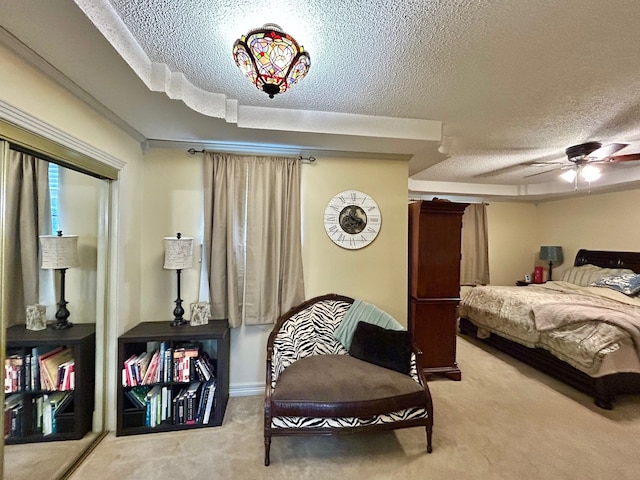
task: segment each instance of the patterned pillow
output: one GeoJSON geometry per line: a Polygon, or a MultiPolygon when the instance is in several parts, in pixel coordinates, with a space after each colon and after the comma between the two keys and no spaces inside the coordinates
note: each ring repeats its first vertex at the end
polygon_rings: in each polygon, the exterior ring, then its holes
{"type": "Polygon", "coordinates": [[[592,284],[592,286],[607,287],[628,295],[634,295],[640,292],[640,275],[633,274],[622,274],[606,276],[601,278],[592,284]]]}
{"type": "Polygon", "coordinates": [[[602,268],[589,264],[577,267],[572,267],[562,273],[561,281],[568,282],[580,286],[589,286],[603,277],[612,275],[631,274],[635,274],[631,269],[626,269],[602,268]]]}

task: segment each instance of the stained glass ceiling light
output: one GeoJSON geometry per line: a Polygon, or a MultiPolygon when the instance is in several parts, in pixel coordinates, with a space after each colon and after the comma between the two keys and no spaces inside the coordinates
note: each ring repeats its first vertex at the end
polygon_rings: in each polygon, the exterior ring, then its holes
{"type": "Polygon", "coordinates": [[[310,67],[310,56],[291,36],[283,32],[282,28],[274,24],[265,24],[260,28],[251,30],[235,42],[233,48],[233,56],[237,65],[243,73],[258,89],[262,90],[272,98],[278,93],[282,93],[305,77],[310,67]]]}

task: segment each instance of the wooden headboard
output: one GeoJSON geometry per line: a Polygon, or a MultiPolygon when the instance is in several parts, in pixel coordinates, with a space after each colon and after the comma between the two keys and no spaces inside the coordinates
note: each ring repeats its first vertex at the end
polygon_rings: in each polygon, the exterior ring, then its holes
{"type": "Polygon", "coordinates": [[[590,264],[606,268],[625,268],[630,269],[637,273],[640,273],[640,253],[636,252],[628,252],[606,251],[590,250],[582,249],[578,251],[575,259],[574,266],[578,266],[590,264]]]}

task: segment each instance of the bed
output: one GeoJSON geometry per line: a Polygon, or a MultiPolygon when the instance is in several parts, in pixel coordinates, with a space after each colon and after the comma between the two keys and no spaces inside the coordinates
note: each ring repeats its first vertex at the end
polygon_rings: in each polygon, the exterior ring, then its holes
{"type": "Polygon", "coordinates": [[[459,307],[460,333],[472,336],[531,365],[565,383],[594,397],[595,403],[601,408],[612,409],[615,397],[622,394],[640,393],[640,253],[588,250],[582,249],[577,254],[573,266],[563,272],[560,280],[538,285],[518,286],[480,286],[472,288],[464,294],[459,307]]]}

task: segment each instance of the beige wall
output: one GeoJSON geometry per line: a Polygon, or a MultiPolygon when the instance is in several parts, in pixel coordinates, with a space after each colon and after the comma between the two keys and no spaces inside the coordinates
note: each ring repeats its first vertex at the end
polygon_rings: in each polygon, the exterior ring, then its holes
{"type": "Polygon", "coordinates": [[[304,166],[302,180],[303,202],[303,247],[306,289],[307,297],[330,293],[338,293],[362,299],[378,306],[406,325],[407,283],[407,188],[408,166],[404,161],[325,158],[317,160],[317,164],[304,166]],[[346,250],[334,244],[324,230],[323,216],[326,205],[335,194],[350,189],[362,191],[372,196],[380,208],[382,217],[382,227],[375,241],[361,250],[346,250]]]}
{"type": "Polygon", "coordinates": [[[579,249],[638,251],[640,247],[640,211],[637,207],[640,202],[640,189],[614,193],[592,194],[566,199],[536,203],[525,203],[493,201],[488,208],[489,234],[489,248],[491,283],[497,285],[512,285],[516,280],[521,279],[537,265],[544,266],[546,279],[548,274],[548,263],[540,261],[538,257],[540,245],[559,245],[563,247],[564,263],[554,266],[553,278],[558,280],[565,269],[571,266],[579,249]]]}
{"type": "Polygon", "coordinates": [[[506,202],[492,201],[487,208],[489,247],[489,258],[490,282],[494,285],[513,285],[517,279],[524,279],[524,275],[532,272],[539,248],[537,228],[538,210],[535,204],[529,203],[506,202]]]}
{"type": "MultiPolygon", "coordinates": [[[[188,154],[186,150],[150,149],[145,155],[144,179],[140,187],[143,191],[141,243],[144,247],[141,252],[141,305],[139,321],[152,321],[171,320],[177,294],[177,276],[175,271],[164,269],[164,237],[174,237],[179,231],[184,237],[194,237],[194,251],[198,259],[202,237],[203,202],[202,197],[202,156],[188,154]]],[[[198,300],[199,264],[194,263],[194,268],[183,270],[181,274],[181,296],[185,310],[189,312],[189,304],[198,300]]],[[[132,326],[139,322],[132,318],[132,326]]]]}
{"type": "Polygon", "coordinates": [[[601,250],[640,251],[640,190],[631,190],[616,193],[594,194],[563,200],[546,202],[539,204],[539,245],[562,245],[565,260],[562,265],[554,268],[553,279],[559,279],[562,271],[571,266],[577,252],[581,248],[601,250]]]}
{"type": "MultiPolygon", "coordinates": [[[[68,320],[74,323],[94,323],[97,304],[97,272],[99,239],[101,218],[104,213],[102,200],[106,192],[106,182],[101,180],[60,166],[59,173],[59,226],[64,234],[78,235],[78,251],[80,263],[79,267],[68,270],[65,277],[65,287],[66,299],[69,303],[68,307],[71,314],[68,320]]],[[[51,313],[55,314],[55,304],[50,306],[51,313]]],[[[47,318],[53,319],[53,315],[47,318]]]]}
{"type": "MultiPolygon", "coordinates": [[[[374,303],[406,323],[406,243],[406,195],[407,163],[401,161],[319,158],[315,164],[303,164],[302,171],[303,262],[306,298],[332,292],[348,295],[374,303]],[[334,245],[324,231],[323,214],[327,203],[335,194],[348,189],[361,190],[371,195],[381,208],[383,221],[378,239],[363,249],[352,252],[334,245]]],[[[202,242],[202,155],[190,155],[185,150],[151,149],[146,153],[144,162],[142,240],[144,247],[141,253],[142,287],[141,321],[170,320],[176,296],[176,272],[163,270],[163,237],[175,235],[179,230],[183,235],[195,237],[197,246],[202,242]]],[[[235,394],[254,393],[263,386],[267,338],[272,325],[241,327],[233,330],[231,337],[231,386],[235,394]]],[[[183,271],[181,294],[186,312],[190,303],[199,299],[199,270],[194,268],[183,271]]]]}

